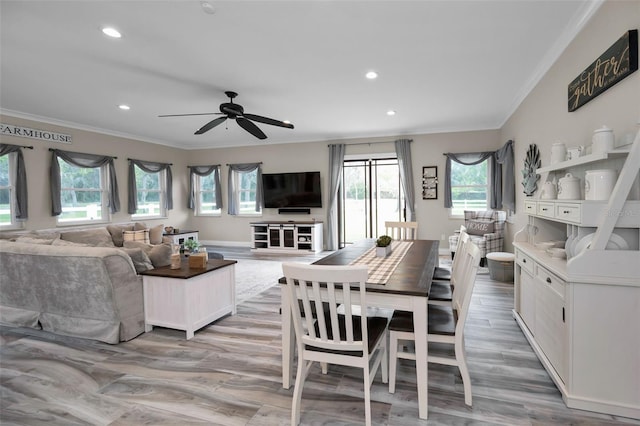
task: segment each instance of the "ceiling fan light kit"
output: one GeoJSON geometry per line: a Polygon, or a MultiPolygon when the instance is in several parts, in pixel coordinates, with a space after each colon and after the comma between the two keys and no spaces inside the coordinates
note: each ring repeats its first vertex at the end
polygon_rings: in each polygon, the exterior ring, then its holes
{"type": "Polygon", "coordinates": [[[225,94],[230,98],[229,102],[222,103],[219,107],[220,113],[205,113],[183,114],[160,115],[159,117],[196,116],[197,115],[217,115],[221,114],[225,116],[216,118],[207,123],[198,129],[194,134],[198,135],[202,134],[223,123],[228,119],[235,119],[238,125],[242,128],[254,136],[259,139],[265,139],[268,137],[252,122],[254,121],[265,124],[292,129],[295,127],[291,123],[253,114],[245,114],[242,106],[233,102],[233,99],[239,95],[235,92],[226,90],[225,94]]]}

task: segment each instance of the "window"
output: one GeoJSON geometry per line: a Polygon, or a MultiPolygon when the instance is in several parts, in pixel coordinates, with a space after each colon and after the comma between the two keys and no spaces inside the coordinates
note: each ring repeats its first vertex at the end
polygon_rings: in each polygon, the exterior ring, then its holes
{"type": "Polygon", "coordinates": [[[57,218],[58,223],[70,223],[104,221],[108,220],[108,205],[106,177],[108,172],[106,165],[101,167],[90,168],[78,167],[58,158],[60,174],[60,197],[62,212],[57,218]]]}
{"type": "Polygon", "coordinates": [[[137,208],[132,217],[139,218],[166,217],[165,200],[166,193],[165,182],[165,169],[158,172],[145,172],[135,164],[134,168],[135,172],[135,178],[137,193],[137,208]]]}
{"type": "Polygon", "coordinates": [[[11,153],[6,155],[0,156],[0,227],[12,227],[17,224],[15,208],[14,169],[15,153],[11,153]]]}
{"type": "Polygon", "coordinates": [[[259,215],[263,212],[261,206],[257,208],[256,200],[258,184],[258,167],[252,171],[240,171],[232,170],[231,175],[233,187],[233,194],[235,206],[237,206],[237,215],[259,215]]]}
{"type": "Polygon", "coordinates": [[[487,210],[489,205],[488,200],[489,192],[489,159],[475,165],[465,165],[451,160],[451,193],[452,207],[450,213],[451,216],[460,217],[464,216],[464,210],[487,210]]]}
{"type": "Polygon", "coordinates": [[[221,215],[221,207],[216,205],[216,189],[215,187],[214,172],[206,176],[201,176],[195,175],[196,214],[197,215],[221,215]]]}

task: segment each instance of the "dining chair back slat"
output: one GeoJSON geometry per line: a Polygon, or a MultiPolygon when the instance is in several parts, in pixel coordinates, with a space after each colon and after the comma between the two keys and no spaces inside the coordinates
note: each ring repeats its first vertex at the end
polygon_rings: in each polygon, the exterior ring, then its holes
{"type": "Polygon", "coordinates": [[[390,221],[385,221],[385,233],[391,237],[395,240],[413,240],[417,239],[418,235],[418,222],[406,222],[390,221]]]}

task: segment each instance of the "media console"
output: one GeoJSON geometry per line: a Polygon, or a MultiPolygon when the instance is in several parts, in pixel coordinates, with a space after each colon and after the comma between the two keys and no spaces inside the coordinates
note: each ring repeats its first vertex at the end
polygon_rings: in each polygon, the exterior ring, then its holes
{"type": "Polygon", "coordinates": [[[268,251],[284,253],[290,253],[304,251],[315,253],[323,251],[323,223],[316,221],[264,221],[250,223],[252,236],[251,249],[254,251],[268,251]]]}

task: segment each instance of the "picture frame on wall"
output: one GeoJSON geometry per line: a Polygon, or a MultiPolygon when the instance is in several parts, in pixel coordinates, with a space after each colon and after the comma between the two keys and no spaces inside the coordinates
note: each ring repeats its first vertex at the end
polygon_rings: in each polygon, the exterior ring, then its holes
{"type": "Polygon", "coordinates": [[[437,171],[437,166],[427,166],[423,167],[422,174],[422,196],[423,200],[437,199],[437,186],[438,182],[437,171]]]}

